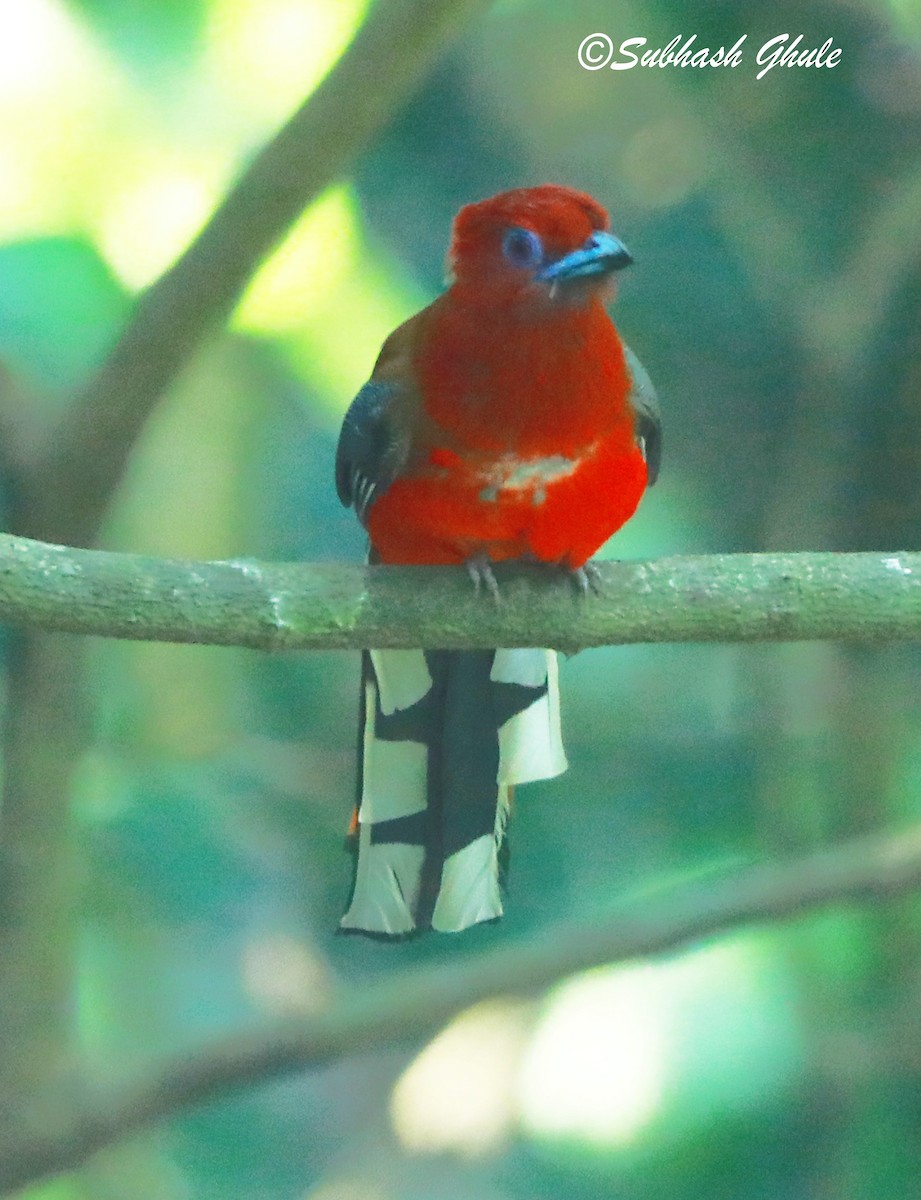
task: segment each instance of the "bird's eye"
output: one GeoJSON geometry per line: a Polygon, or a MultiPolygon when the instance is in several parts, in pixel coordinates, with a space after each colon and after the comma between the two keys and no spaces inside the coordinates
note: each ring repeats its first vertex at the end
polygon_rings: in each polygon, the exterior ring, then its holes
{"type": "Polygon", "coordinates": [[[502,248],[505,257],[513,266],[523,268],[534,267],[540,264],[543,258],[543,248],[540,238],[530,230],[518,227],[514,227],[507,230],[503,237],[502,248]]]}

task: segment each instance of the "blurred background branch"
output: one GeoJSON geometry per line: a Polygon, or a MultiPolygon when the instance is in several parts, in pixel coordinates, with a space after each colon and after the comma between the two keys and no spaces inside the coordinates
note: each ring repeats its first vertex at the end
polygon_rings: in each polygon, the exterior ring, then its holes
{"type": "MultiPolygon", "coordinates": [[[[15,389],[0,385],[0,420],[7,526],[18,533],[83,544],[94,542],[133,449],[159,398],[234,304],[262,260],[308,202],[344,170],[387,121],[469,18],[487,7],[486,0],[389,0],[373,8],[348,50],[306,102],[255,158],[174,266],[140,296],[120,335],[82,388],[71,385],[62,396],[41,395],[24,413],[15,389]]],[[[0,827],[0,961],[4,982],[0,992],[0,1125],[29,1117],[37,1087],[59,1070],[74,1036],[77,870],[71,826],[70,784],[92,723],[85,698],[85,645],[35,632],[20,632],[11,638],[7,661],[2,820],[0,827]]],[[[15,57],[20,39],[7,33],[15,57]]],[[[136,240],[149,236],[143,227],[131,233],[136,240]]],[[[71,320],[80,324],[83,298],[71,320]]]]}
{"type": "Polygon", "coordinates": [[[229,1092],[263,1084],[275,1078],[430,1034],[461,1010],[498,995],[531,995],[578,971],[665,953],[693,941],[710,938],[749,923],[785,920],[814,908],[887,898],[921,885],[921,826],[894,835],[860,838],[790,862],[759,865],[743,873],[708,879],[619,905],[617,909],[456,963],[398,973],[384,983],[335,998],[319,1016],[280,1029],[229,1038],[222,1045],[200,1049],[156,1070],[151,1077],[103,1103],[91,1095],[49,1137],[7,1136],[0,1142],[0,1191],[15,1191],[44,1177],[79,1166],[90,1155],[183,1108],[212,1101],[229,1092]]]}
{"type": "Polygon", "coordinates": [[[861,643],[921,639],[921,554],[736,554],[598,564],[598,591],[581,596],[567,574],[513,565],[497,569],[502,597],[498,605],[473,590],[466,572],[452,569],[378,567],[338,564],[270,564],[251,561],[189,562],[64,547],[0,534],[0,620],[25,628],[145,640],[244,646],[262,649],[333,649],[429,646],[487,648],[494,645],[549,646],[567,649],[641,642],[845,639],[861,643]]]}
{"type": "Polygon", "coordinates": [[[93,541],[132,448],[156,402],[210,332],[228,315],[258,266],[307,204],[348,167],[468,20],[488,7],[490,0],[389,0],[375,7],[336,66],[292,118],[258,154],[178,261],[139,298],[131,318],[106,360],[58,420],[49,427],[36,459],[25,472],[26,508],[13,528],[45,538],[83,546],[93,541]]]}

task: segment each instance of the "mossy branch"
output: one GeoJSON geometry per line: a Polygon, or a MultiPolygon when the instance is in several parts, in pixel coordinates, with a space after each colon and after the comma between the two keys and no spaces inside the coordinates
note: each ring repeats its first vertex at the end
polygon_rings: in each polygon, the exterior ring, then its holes
{"type": "Polygon", "coordinates": [[[636,899],[595,918],[555,928],[525,941],[508,942],[489,952],[444,965],[404,971],[388,981],[341,996],[315,1017],[249,1035],[239,1035],[160,1067],[148,1078],[107,1099],[76,1106],[71,1119],[60,1127],[0,1144],[0,1191],[16,1190],[56,1172],[76,1168],[91,1155],[155,1121],[239,1090],[354,1055],[426,1036],[464,1008],[495,995],[534,994],[568,975],[594,966],[651,957],[750,923],[784,919],[818,907],[890,896],[921,885],[921,827],[915,826],[898,835],[859,839],[786,863],[764,864],[730,876],[715,877],[636,899]]]}
{"type": "Polygon", "coordinates": [[[846,640],[891,641],[921,639],[921,554],[735,554],[599,564],[600,594],[579,595],[569,578],[539,568],[511,567],[497,572],[503,593],[500,604],[475,593],[465,572],[455,568],[368,567],[340,564],[261,564],[254,561],[191,562],[63,547],[0,534],[0,621],[26,628],[135,639],[280,649],[432,646],[464,649],[505,645],[575,648],[632,642],[846,640]]]}

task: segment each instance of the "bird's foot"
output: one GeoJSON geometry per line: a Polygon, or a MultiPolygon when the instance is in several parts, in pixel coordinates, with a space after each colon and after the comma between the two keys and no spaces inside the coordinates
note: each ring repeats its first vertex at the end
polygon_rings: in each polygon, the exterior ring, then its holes
{"type": "Polygon", "coordinates": [[[597,565],[592,561],[588,561],[580,567],[566,570],[581,596],[586,596],[590,593],[601,596],[604,591],[600,571],[597,565]]]}
{"type": "Polygon", "coordinates": [[[476,593],[479,594],[481,590],[485,589],[497,605],[501,603],[502,599],[498,583],[492,568],[491,562],[485,554],[479,554],[468,559],[465,564],[468,573],[473,582],[476,593]]]}

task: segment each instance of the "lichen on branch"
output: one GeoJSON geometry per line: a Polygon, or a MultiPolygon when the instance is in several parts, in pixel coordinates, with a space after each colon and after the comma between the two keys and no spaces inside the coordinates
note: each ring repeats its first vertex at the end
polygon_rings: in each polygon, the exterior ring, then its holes
{"type": "Polygon", "coordinates": [[[564,575],[538,568],[500,567],[501,603],[474,593],[464,570],[439,567],[371,567],[333,563],[259,563],[247,560],[196,562],[64,547],[0,534],[0,621],[24,628],[133,639],[277,649],[391,647],[489,648],[497,645],[546,646],[569,650],[599,645],[644,642],[780,641],[834,639],[873,642],[921,639],[921,554],[732,554],[599,563],[600,594],[581,595],[564,575]]]}

